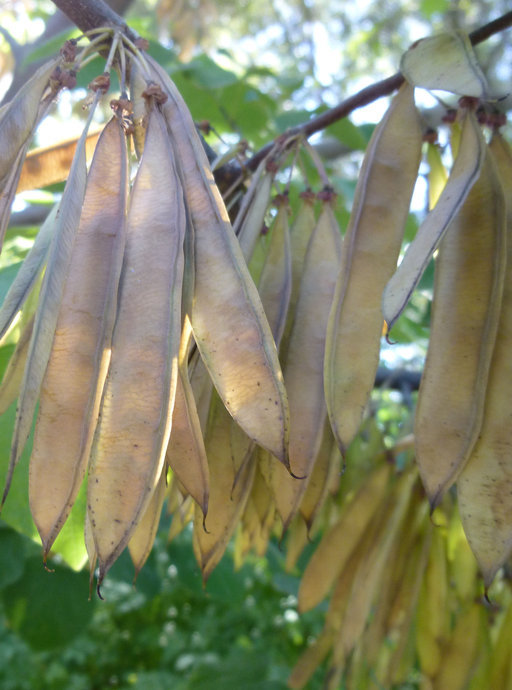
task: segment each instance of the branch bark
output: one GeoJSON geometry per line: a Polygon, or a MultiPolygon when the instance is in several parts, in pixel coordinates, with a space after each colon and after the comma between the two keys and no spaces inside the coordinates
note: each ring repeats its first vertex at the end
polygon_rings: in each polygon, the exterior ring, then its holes
{"type": "Polygon", "coordinates": [[[137,36],[128,26],[121,16],[116,12],[103,0],[53,0],[54,4],[81,30],[84,32],[104,26],[109,26],[117,28],[132,40],[136,40],[137,36]]]}
{"type": "MultiPolygon", "coordinates": [[[[392,76],[368,86],[329,110],[303,124],[290,129],[283,136],[301,136],[308,138],[313,134],[323,130],[330,125],[347,116],[355,110],[392,93],[404,83],[404,76],[398,71],[392,76]]],[[[469,37],[473,46],[482,42],[491,36],[512,26],[512,11],[511,11],[472,32],[469,37]]],[[[261,161],[272,149],[274,142],[270,142],[253,155],[245,165],[250,170],[255,170],[261,161]]]]}
{"type": "MultiPolygon", "coordinates": [[[[32,43],[17,45],[12,44],[11,48],[15,62],[15,66],[12,81],[0,104],[6,103],[10,101],[23,85],[44,61],[44,59],[24,65],[25,58],[31,53],[39,47],[44,45],[49,41],[72,25],[73,23],[69,17],[58,9],[48,20],[44,32],[32,43]]],[[[117,17],[124,14],[134,0],[109,0],[110,8],[110,12],[115,13],[117,17]]],[[[4,37],[11,45],[12,39],[4,35],[4,37]]],[[[5,34],[5,29],[1,32],[5,34]]]]}

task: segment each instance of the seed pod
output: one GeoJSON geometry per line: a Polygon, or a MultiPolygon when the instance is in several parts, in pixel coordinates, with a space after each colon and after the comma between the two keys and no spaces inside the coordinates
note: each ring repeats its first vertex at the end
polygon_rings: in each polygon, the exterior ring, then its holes
{"type": "Polygon", "coordinates": [[[144,513],[128,543],[129,553],[135,568],[134,582],[150,554],[156,537],[166,493],[167,465],[164,463],[161,474],[150,501],[144,513]]]}
{"type": "Polygon", "coordinates": [[[0,248],[1,248],[6,230],[9,223],[11,212],[11,207],[15,196],[18,180],[21,173],[23,163],[28,147],[28,142],[21,147],[9,173],[4,178],[0,192],[0,248]]]}
{"type": "Polygon", "coordinates": [[[308,484],[300,505],[300,512],[306,524],[309,533],[317,516],[330,492],[330,487],[334,478],[340,474],[342,461],[339,450],[333,436],[330,424],[326,418],[323,432],[322,441],[308,484]]]}
{"type": "Polygon", "coordinates": [[[274,174],[266,168],[266,159],[261,162],[253,176],[250,186],[243,198],[233,229],[239,240],[241,249],[246,263],[250,260],[264,224],[265,215],[269,206],[274,174]]]}
{"type": "Polygon", "coordinates": [[[1,248],[10,216],[11,205],[14,198],[31,137],[37,125],[49,109],[55,94],[54,89],[48,94],[50,78],[57,64],[57,60],[51,60],[39,68],[2,111],[2,116],[0,120],[0,150],[2,154],[0,161],[0,248],[1,248]]]}
{"type": "Polygon", "coordinates": [[[49,83],[50,78],[58,60],[52,59],[41,66],[22,87],[14,97],[6,106],[0,119],[0,150],[2,154],[0,162],[0,198],[4,187],[5,178],[10,174],[20,151],[25,145],[31,136],[38,121],[46,111],[47,104],[42,106],[41,102],[49,83]]]}
{"type": "Polygon", "coordinates": [[[41,537],[45,558],[71,510],[86,471],[102,388],[108,366],[110,342],[115,315],[117,291],[125,241],[124,227],[128,177],[128,166],[125,137],[117,118],[113,118],[106,126],[100,137],[88,177],[80,223],[74,239],[51,351],[42,385],[32,453],[29,468],[29,493],[32,516],[41,537]]]}
{"type": "Polygon", "coordinates": [[[339,520],[324,535],[308,564],[302,577],[298,596],[300,611],[306,611],[317,605],[326,596],[339,574],[344,568],[388,492],[391,467],[388,463],[382,463],[370,476],[347,506],[339,520]]]}
{"type": "Polygon", "coordinates": [[[89,473],[87,504],[99,565],[98,588],[110,567],[128,543],[150,500],[161,473],[169,437],[176,388],[178,355],[181,332],[181,291],[183,276],[183,240],[185,228],[185,215],[181,185],[175,167],[164,120],[159,110],[155,107],[150,114],[144,152],[131,193],[127,220],[126,245],[120,282],[117,313],[112,339],[112,355],[103,393],[91,457],[89,473]]]}
{"type": "Polygon", "coordinates": [[[340,449],[344,452],[357,432],[373,386],[378,365],[383,319],[381,305],[382,291],[395,269],[420,160],[422,137],[418,114],[415,107],[412,87],[404,85],[393,100],[384,118],[375,130],[367,150],[357,185],[352,213],[344,240],[341,264],[327,329],[324,377],[327,408],[332,427],[340,449]]]}
{"type": "Polygon", "coordinates": [[[286,321],[291,288],[291,260],[290,241],[288,223],[288,200],[280,202],[277,214],[273,224],[270,241],[258,285],[258,290],[271,330],[276,346],[279,347],[286,321]]]}
{"type": "Polygon", "coordinates": [[[488,374],[495,342],[504,283],[506,235],[505,199],[494,161],[486,150],[481,174],[442,241],[436,263],[433,304],[429,347],[419,392],[415,423],[416,456],[422,480],[432,507],[437,506],[443,494],[457,478],[470,455],[481,429],[488,374]]]}
{"type": "Polygon", "coordinates": [[[164,71],[148,57],[152,72],[162,84],[168,99],[162,107],[165,114],[172,143],[180,162],[180,171],[193,233],[193,256],[188,255],[187,262],[194,262],[194,288],[190,316],[195,340],[216,387],[229,412],[250,438],[267,449],[288,467],[288,405],[275,345],[256,289],[245,264],[239,244],[234,235],[223,203],[212,176],[205,154],[189,112],[175,86],[164,71]]]}
{"type": "Polygon", "coordinates": [[[207,458],[199,419],[191,385],[188,376],[188,358],[191,333],[190,322],[186,316],[182,334],[179,357],[179,368],[176,392],[176,396],[172,420],[172,430],[166,455],[166,460],[183,486],[200,507],[205,517],[208,507],[209,481],[209,472],[207,458]]]}
{"type": "Polygon", "coordinates": [[[389,332],[407,304],[436,248],[465,201],[473,185],[479,177],[485,153],[485,142],[474,114],[468,111],[465,115],[459,151],[454,163],[448,180],[435,206],[422,223],[414,239],[408,248],[400,265],[385,287],[382,298],[382,307],[385,321],[389,332]]]}
{"type": "Polygon", "coordinates": [[[290,230],[290,242],[292,269],[291,288],[287,319],[280,349],[280,360],[283,367],[286,362],[286,356],[290,335],[292,329],[300,287],[305,255],[310,238],[316,224],[314,204],[316,200],[316,196],[310,189],[301,194],[302,201],[290,230]]]}
{"type": "Polygon", "coordinates": [[[403,522],[410,502],[412,485],[417,478],[416,468],[409,469],[398,478],[394,486],[371,528],[374,537],[369,545],[365,556],[355,574],[348,598],[339,635],[333,647],[333,663],[342,663],[352,651],[357,641],[362,635],[372,605],[375,599],[385,566],[394,542],[402,537],[403,522]]]}
{"type": "Polygon", "coordinates": [[[0,415],[4,413],[17,398],[19,393],[22,382],[24,370],[28,353],[28,349],[34,322],[34,314],[27,323],[22,331],[13,353],[5,370],[0,387],[0,415]]]}
{"type": "Polygon", "coordinates": [[[439,147],[435,144],[427,143],[427,161],[429,166],[428,181],[429,211],[437,204],[448,179],[448,174],[443,164],[439,147]]]}
{"type": "Polygon", "coordinates": [[[490,150],[497,165],[500,179],[505,193],[507,206],[507,255],[502,306],[487,387],[483,422],[479,437],[468,461],[457,481],[457,490],[462,523],[470,545],[476,557],[488,589],[497,571],[508,558],[512,550],[512,532],[511,507],[512,479],[510,473],[510,452],[512,444],[512,434],[509,423],[510,405],[510,388],[512,384],[512,362],[510,356],[510,349],[512,345],[512,150],[500,134],[495,133],[490,144],[490,150]]]}
{"type": "Polygon", "coordinates": [[[325,203],[308,245],[293,327],[290,337],[284,376],[290,402],[290,464],[301,480],[290,477],[280,466],[271,467],[270,480],[278,511],[286,529],[298,508],[307,486],[307,478],[311,473],[320,448],[326,415],[323,376],[323,357],[328,316],[338,272],[341,252],[341,233],[330,201],[325,203]]]}
{"type": "Polygon", "coordinates": [[[412,85],[428,89],[438,89],[452,92],[463,96],[484,97],[487,91],[487,83],[468,36],[464,31],[456,30],[421,39],[413,44],[402,57],[400,64],[400,70],[404,76],[412,85]]]}
{"type": "Polygon", "coordinates": [[[210,472],[209,510],[205,521],[202,513],[196,505],[194,524],[194,551],[205,582],[221,558],[233,533],[244,508],[250,492],[255,466],[255,462],[243,463],[244,458],[240,456],[232,456],[231,433],[232,420],[216,395],[212,405],[205,442],[210,472]]]}
{"type": "Polygon", "coordinates": [[[87,176],[86,167],[85,146],[88,129],[95,109],[94,105],[90,111],[88,120],[78,143],[66,186],[60,202],[38,305],[22,384],[18,401],[9,465],[2,501],[2,506],[7,496],[12,478],[12,474],[26,443],[32,423],[40,388],[50,355],[66,278],[68,274],[74,239],[79,223],[85,192],[87,176]]]}
{"type": "Polygon", "coordinates": [[[146,102],[142,94],[148,86],[136,61],[132,60],[130,64],[130,97],[133,104],[133,139],[134,147],[137,158],[141,158],[143,152],[147,126],[147,113],[146,102]]]}
{"type": "Polygon", "coordinates": [[[16,316],[24,304],[42,271],[47,257],[55,226],[59,205],[56,204],[41,226],[35,240],[7,293],[0,309],[0,340],[6,334],[16,316]]]}

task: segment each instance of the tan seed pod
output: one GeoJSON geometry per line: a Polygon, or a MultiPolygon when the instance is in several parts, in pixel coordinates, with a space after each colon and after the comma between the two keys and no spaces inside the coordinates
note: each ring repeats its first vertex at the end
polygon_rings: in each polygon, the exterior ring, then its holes
{"type": "Polygon", "coordinates": [[[165,114],[172,143],[180,162],[180,173],[183,184],[190,221],[189,229],[193,231],[193,253],[188,253],[187,264],[193,263],[193,297],[190,314],[194,337],[214,383],[230,414],[251,438],[274,454],[282,462],[288,466],[288,436],[289,416],[287,399],[276,349],[258,294],[247,268],[238,242],[235,237],[225,208],[212,176],[205,154],[189,112],[175,86],[164,71],[151,59],[147,58],[156,79],[161,82],[168,97],[162,108],[165,114]]]}
{"type": "Polygon", "coordinates": [[[167,465],[164,463],[161,474],[150,501],[142,517],[128,543],[128,549],[135,568],[135,580],[150,554],[155,540],[166,495],[167,469],[167,465]]]}
{"type": "Polygon", "coordinates": [[[79,223],[85,193],[87,177],[85,151],[87,133],[95,110],[94,105],[90,111],[86,125],[78,143],[68,179],[58,210],[36,314],[23,380],[18,401],[9,465],[2,501],[5,502],[12,478],[12,474],[27,440],[31,427],[39,393],[51,350],[66,278],[68,273],[74,239],[79,223]]]}
{"type": "Polygon", "coordinates": [[[382,310],[389,332],[407,304],[434,252],[448,228],[462,207],[473,185],[479,177],[485,153],[485,142],[473,112],[466,112],[462,130],[460,146],[447,182],[435,206],[421,224],[414,239],[409,246],[398,268],[385,287],[382,297],[382,310]]]}
{"type": "Polygon", "coordinates": [[[388,492],[388,484],[391,472],[391,465],[383,463],[376,468],[346,507],[340,519],[324,535],[308,564],[302,577],[298,595],[300,611],[306,611],[317,605],[328,593],[340,572],[342,571],[388,492]]]}
{"type": "Polygon", "coordinates": [[[344,238],[341,263],[327,328],[324,376],[326,403],[333,431],[341,450],[345,452],[357,432],[373,386],[378,365],[383,321],[381,302],[384,287],[394,272],[402,241],[421,156],[422,134],[412,86],[404,85],[392,101],[386,114],[375,130],[367,149],[358,181],[350,221],[344,238]]]}
{"type": "Polygon", "coordinates": [[[280,204],[272,227],[270,241],[258,285],[259,294],[277,347],[279,346],[286,322],[291,289],[291,255],[288,222],[288,205],[286,201],[280,204]]]}
{"type": "Polygon", "coordinates": [[[510,354],[512,343],[512,149],[499,133],[494,133],[489,147],[497,166],[500,179],[506,196],[507,212],[507,255],[502,306],[487,387],[483,423],[478,439],[467,463],[457,481],[457,492],[462,522],[470,545],[476,557],[487,588],[489,587],[497,571],[505,562],[512,551],[512,531],[511,508],[512,479],[510,457],[512,438],[509,421],[510,405],[510,387],[512,383],[512,365],[510,354]]]}
{"type": "Polygon", "coordinates": [[[452,92],[463,96],[484,97],[487,91],[487,83],[467,33],[460,30],[456,30],[428,37],[415,42],[403,55],[400,64],[400,69],[404,76],[412,85],[428,89],[438,89],[452,92]]]}
{"type": "Polygon", "coordinates": [[[6,334],[20,310],[23,306],[42,271],[47,257],[55,226],[59,205],[56,204],[41,226],[34,242],[23,262],[5,297],[0,310],[0,340],[6,334]]]}
{"type": "Polygon", "coordinates": [[[31,136],[38,121],[46,110],[46,104],[41,108],[41,102],[49,84],[50,77],[59,61],[52,59],[41,66],[6,106],[0,119],[0,149],[2,153],[0,164],[0,197],[1,197],[5,179],[10,174],[20,150],[24,147],[31,136]]]}
{"type": "MultiPolygon", "coordinates": [[[[494,161],[486,151],[480,177],[471,189],[462,207],[443,238],[436,263],[432,314],[429,346],[419,392],[415,420],[415,435],[416,457],[423,483],[432,506],[436,507],[444,493],[454,482],[468,460],[479,434],[482,422],[488,374],[496,338],[504,281],[505,263],[506,219],[505,199],[494,161]]],[[[441,198],[434,210],[440,207],[441,198]]]]}
{"type": "Polygon", "coordinates": [[[266,159],[261,162],[253,176],[248,190],[244,195],[233,229],[239,240],[241,249],[246,262],[250,260],[264,224],[265,216],[270,202],[274,173],[266,169],[266,159]]]}
{"type": "Polygon", "coordinates": [[[29,344],[32,333],[34,321],[34,314],[29,320],[22,331],[13,353],[5,370],[0,387],[0,415],[4,413],[17,398],[21,387],[28,351],[29,344]]]}
{"type": "Polygon", "coordinates": [[[172,419],[172,430],[166,454],[166,460],[180,482],[200,507],[205,517],[208,508],[209,474],[207,458],[197,409],[188,375],[188,358],[191,329],[189,319],[185,317],[181,341],[179,357],[179,368],[174,409],[172,419]]]}
{"type": "Polygon", "coordinates": [[[298,301],[288,348],[284,376],[290,402],[290,463],[300,480],[290,477],[278,467],[273,468],[272,477],[273,492],[285,529],[296,512],[307,487],[306,478],[310,476],[321,444],[326,414],[323,373],[323,359],[327,321],[339,267],[341,248],[341,233],[330,202],[326,202],[308,244],[298,301]]]}
{"type": "Polygon", "coordinates": [[[205,583],[221,558],[234,531],[248,499],[254,474],[255,462],[243,463],[244,457],[232,455],[231,429],[233,421],[216,395],[213,400],[209,423],[205,441],[210,473],[209,510],[205,520],[201,510],[196,506],[194,525],[194,549],[205,583]]]}
{"type": "Polygon", "coordinates": [[[117,312],[112,338],[112,355],[103,393],[92,450],[89,470],[87,504],[99,566],[98,589],[107,571],[128,543],[150,500],[161,473],[171,428],[171,418],[176,391],[178,354],[181,332],[181,292],[183,277],[183,241],[186,221],[181,184],[176,171],[163,116],[156,106],[151,112],[143,156],[130,195],[126,228],[126,245],[120,282],[117,312]]]}
{"type": "Polygon", "coordinates": [[[106,126],[99,139],[89,173],[79,226],[73,241],[68,271],[64,283],[51,350],[40,392],[39,407],[29,468],[29,495],[31,512],[42,541],[45,558],[71,510],[86,471],[103,384],[108,366],[110,342],[115,316],[117,292],[125,241],[124,229],[128,178],[128,165],[125,137],[117,118],[113,118],[106,126]]]}

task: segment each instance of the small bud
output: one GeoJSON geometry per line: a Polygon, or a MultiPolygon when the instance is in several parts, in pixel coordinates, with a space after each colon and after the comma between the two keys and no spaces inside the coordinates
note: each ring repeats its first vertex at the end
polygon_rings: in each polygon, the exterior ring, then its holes
{"type": "Polygon", "coordinates": [[[142,96],[147,100],[153,98],[157,104],[162,104],[166,102],[168,98],[166,94],[162,90],[161,86],[155,83],[151,83],[142,93],[142,96]]]}
{"type": "Polygon", "coordinates": [[[110,88],[110,76],[107,72],[103,74],[98,76],[89,83],[88,88],[95,92],[100,91],[105,94],[110,88]]]}

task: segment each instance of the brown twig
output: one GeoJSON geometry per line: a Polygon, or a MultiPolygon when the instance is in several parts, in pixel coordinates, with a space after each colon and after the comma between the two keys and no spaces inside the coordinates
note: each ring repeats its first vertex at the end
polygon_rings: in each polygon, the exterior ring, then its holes
{"type": "Polygon", "coordinates": [[[53,0],[53,3],[81,30],[85,32],[105,26],[109,26],[118,29],[133,41],[137,39],[137,35],[131,30],[121,16],[114,11],[104,0],[53,0]]]}
{"type": "MultiPolygon", "coordinates": [[[[289,129],[283,137],[298,135],[307,138],[313,134],[323,130],[330,125],[347,116],[353,111],[395,91],[404,83],[404,76],[398,71],[392,76],[368,86],[339,104],[305,123],[289,129]]],[[[512,26],[512,11],[511,11],[481,27],[470,34],[469,37],[473,45],[480,43],[492,36],[512,26]]],[[[269,153],[275,142],[270,142],[252,156],[245,166],[250,170],[255,170],[261,161],[269,153]]]]}

